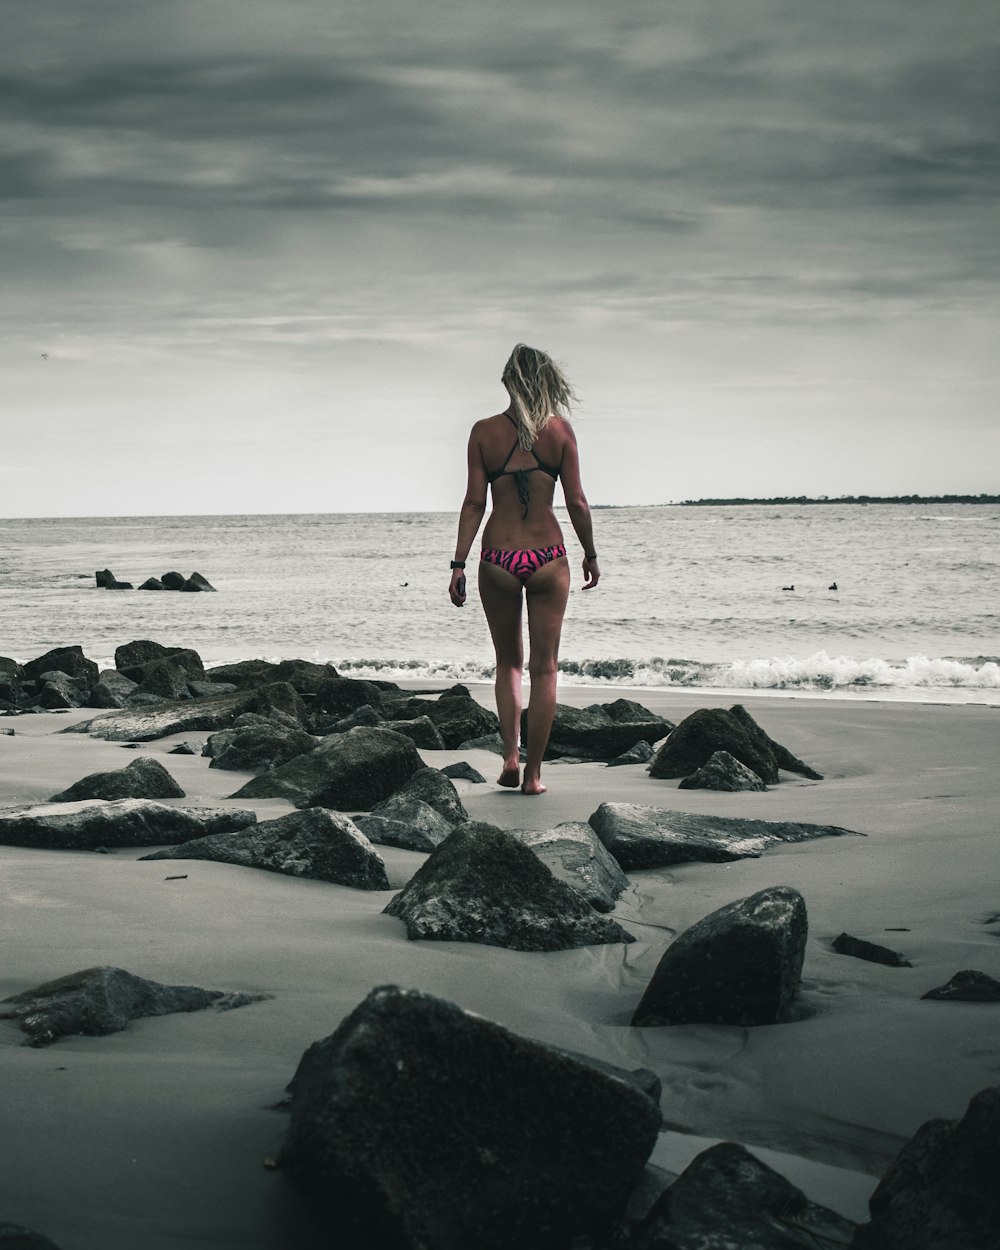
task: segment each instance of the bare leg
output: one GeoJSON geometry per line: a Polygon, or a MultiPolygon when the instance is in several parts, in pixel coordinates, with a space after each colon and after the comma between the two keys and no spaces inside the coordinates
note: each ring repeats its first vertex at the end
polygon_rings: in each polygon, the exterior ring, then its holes
{"type": "Polygon", "coordinates": [[[530,643],[529,668],[531,687],[528,714],[528,736],[526,762],[522,790],[525,794],[539,794],[546,791],[540,780],[542,760],[548,743],[555,712],[558,655],[561,632],[569,590],[570,578],[567,558],[561,557],[545,565],[532,575],[526,585],[529,639],[530,643]]]}
{"type": "Polygon", "coordinates": [[[522,699],[523,653],[522,628],[522,591],[520,581],[503,569],[482,560],[479,565],[479,591],[496,652],[496,668],[495,691],[505,762],[496,783],[507,788],[516,788],[520,781],[520,757],[519,746],[522,699]]]}

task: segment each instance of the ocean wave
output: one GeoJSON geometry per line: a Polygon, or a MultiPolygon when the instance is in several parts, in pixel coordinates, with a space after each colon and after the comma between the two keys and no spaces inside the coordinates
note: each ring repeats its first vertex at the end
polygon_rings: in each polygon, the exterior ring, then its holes
{"type": "MultiPolygon", "coordinates": [[[[704,687],[731,690],[853,691],[874,690],[928,691],[954,689],[1000,691],[1000,663],[995,657],[937,658],[915,656],[899,661],[831,655],[821,651],[807,657],[775,656],[714,663],[688,659],[640,658],[566,659],[559,661],[560,678],[567,684],[601,684],[667,688],[704,687]]],[[[452,681],[492,681],[496,673],[494,664],[474,659],[446,661],[353,659],[334,660],[337,669],[346,675],[369,678],[414,678],[452,681]]]]}

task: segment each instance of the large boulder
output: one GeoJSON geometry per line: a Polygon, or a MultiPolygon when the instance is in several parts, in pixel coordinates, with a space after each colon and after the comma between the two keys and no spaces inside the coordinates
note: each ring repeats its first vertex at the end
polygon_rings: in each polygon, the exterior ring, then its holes
{"type": "Polygon", "coordinates": [[[62,732],[85,733],[110,741],[149,741],[177,733],[211,732],[231,726],[235,719],[255,707],[255,691],[247,690],[180,702],[165,701],[146,707],[131,707],[125,710],[108,712],[69,727],[62,732]]]}
{"type": "Polygon", "coordinates": [[[122,769],[90,774],[74,784],[64,791],[52,796],[50,802],[65,803],[88,799],[116,800],[125,798],[158,799],[184,797],[185,793],[163,765],[153,758],[139,757],[122,769]]]}
{"type": "Polygon", "coordinates": [[[411,739],[418,748],[429,750],[445,750],[445,742],[439,731],[429,717],[425,715],[409,720],[395,720],[390,722],[393,730],[406,736],[411,739]]]}
{"type": "Polygon", "coordinates": [[[408,938],[474,942],[520,950],[565,950],[587,945],[634,941],[617,923],[598,915],[577,891],[555,878],[546,865],[512,833],[484,823],[468,822],[458,827],[431,855],[384,911],[405,921],[408,938]]]}
{"type": "Polygon", "coordinates": [[[377,807],[371,814],[355,816],[355,823],[373,843],[422,852],[431,852],[452,833],[454,826],[441,814],[422,800],[412,798],[402,800],[393,806],[391,816],[382,815],[377,807]]]}
{"type": "Polygon", "coordinates": [[[780,1023],[799,990],[808,928],[805,903],[800,893],[791,887],[772,887],[713,911],[676,938],[661,959],[634,1014],[632,1025],[655,1026],[694,1023],[750,1026],[780,1023]]]}
{"type": "Polygon", "coordinates": [[[611,912],[617,898],[629,883],[618,864],[597,837],[589,825],[582,822],[566,822],[546,830],[526,830],[516,829],[511,831],[545,863],[555,877],[576,890],[599,912],[611,912]]]}
{"type": "Polygon", "coordinates": [[[189,682],[190,678],[188,672],[169,658],[151,663],[142,668],[129,670],[129,674],[139,683],[131,698],[138,702],[142,696],[153,696],[157,699],[166,700],[180,700],[190,698],[189,682]]]}
{"type": "Polygon", "coordinates": [[[130,697],[138,688],[138,684],[116,670],[101,670],[97,682],[91,689],[85,705],[92,708],[121,709],[128,706],[130,697]]]}
{"type": "Polygon", "coordinates": [[[726,792],[738,792],[745,791],[766,792],[767,787],[758,775],[726,751],[719,750],[713,753],[705,764],[680,781],[678,789],[707,789],[726,792]]]}
{"type": "Polygon", "coordinates": [[[92,800],[0,810],[0,845],[76,850],[179,843],[212,833],[239,830],[256,822],[256,814],[250,810],[234,808],[181,808],[143,799],[123,799],[115,801],[92,800]]]}
{"type": "Polygon", "coordinates": [[[251,780],[232,797],[247,798],[279,797],[288,799],[297,807],[321,806],[343,811],[369,810],[392,794],[424,765],[412,741],[387,729],[359,727],[348,732],[324,738],[314,750],[251,780]]]}
{"type": "Polygon", "coordinates": [[[377,706],[381,698],[381,693],[378,687],[372,683],[362,680],[337,676],[325,679],[318,687],[313,697],[312,710],[316,717],[322,716],[333,720],[343,718],[365,704],[377,706]]]}
{"type": "Polygon", "coordinates": [[[246,689],[276,682],[286,682],[302,695],[314,695],[324,681],[338,677],[337,672],[333,665],[295,659],[272,662],[261,659],[254,659],[215,666],[207,671],[206,676],[213,681],[235,685],[239,688],[246,689]]]}
{"type": "MultiPolygon", "coordinates": [[[[651,720],[645,721],[613,718],[603,705],[593,705],[583,709],[557,703],[548,745],[545,755],[546,759],[568,756],[596,761],[610,761],[628,750],[641,740],[653,744],[665,737],[672,728],[672,723],[650,713],[651,720]]],[[[521,737],[524,744],[528,742],[528,710],[524,709],[521,722],[521,737]]],[[[610,704],[615,707],[620,716],[623,710],[610,704]]],[[[628,705],[637,709],[641,705],[628,705]]]]}
{"type": "Polygon", "coordinates": [[[134,640],[116,647],[114,656],[116,669],[120,670],[138,667],[168,657],[168,649],[160,643],[150,640],[134,640]]]}
{"type": "Polygon", "coordinates": [[[27,1044],[38,1047],[49,1045],[63,1036],[74,1034],[101,1036],[125,1029],[132,1019],[199,1010],[214,1004],[228,1009],[245,1005],[262,997],[244,994],[226,995],[223,991],[207,990],[192,986],[165,985],[136,976],[118,967],[104,966],[85,969],[2,1000],[0,1018],[16,1018],[28,1038],[27,1044]]]}
{"type": "Polygon", "coordinates": [[[836,1213],[809,1201],[802,1191],[739,1144],[724,1141],[700,1153],[658,1199],[629,1242],[629,1250],[813,1250],[848,1246],[856,1225],[836,1213]]]}
{"type": "Polygon", "coordinates": [[[150,860],[177,860],[200,859],[281,873],[286,875],[319,880],[366,890],[386,890],[390,888],[384,863],[368,839],[347,816],[320,808],[310,808],[256,824],[239,832],[206,836],[142,858],[150,860]]]}
{"type": "Polygon", "coordinates": [[[232,727],[210,735],[202,753],[210,758],[210,767],[227,770],[240,770],[258,773],[268,770],[315,749],[319,741],[302,729],[253,713],[247,713],[237,718],[232,727]]]}
{"type": "Polygon", "coordinates": [[[25,683],[28,679],[24,669],[20,664],[8,657],[0,657],[0,698],[14,707],[20,701],[25,683]]]}
{"type": "Polygon", "coordinates": [[[601,1243],[619,1217],[657,1137],[661,1117],[657,1105],[622,1072],[609,1071],[524,1038],[439,998],[390,986],[377,988],[326,1038],[307,1049],[292,1082],[291,1122],[279,1157],[280,1166],[317,1203],[333,1244],[347,1234],[352,1244],[388,1250],[564,1250],[571,1245],[601,1243]]]}
{"type": "Polygon", "coordinates": [[[778,768],[793,771],[812,779],[821,779],[821,775],[771,739],[740,704],[728,709],[700,709],[692,713],[673,729],[648,769],[652,777],[662,779],[686,777],[704,765],[716,751],[726,751],[759,776],[766,785],[779,784],[778,768]]]}
{"type": "Polygon", "coordinates": [[[436,726],[447,749],[452,750],[459,748],[461,744],[471,739],[497,732],[499,728],[499,720],[495,713],[484,707],[471,697],[458,696],[426,702],[425,713],[436,726]]]}
{"type": "Polygon", "coordinates": [[[169,663],[186,674],[188,680],[204,680],[205,676],[204,666],[199,654],[192,649],[176,647],[159,647],[163,654],[153,655],[151,649],[160,645],[143,641],[125,646],[133,648],[132,654],[148,654],[151,658],[131,664],[124,664],[118,659],[124,648],[116,649],[116,668],[126,676],[141,684],[152,670],[165,663],[169,663]]]}
{"type": "Polygon", "coordinates": [[[216,588],[209,583],[210,582],[195,570],[185,581],[183,585],[178,588],[183,592],[215,592],[216,588]]]}
{"type": "Polygon", "coordinates": [[[69,676],[83,678],[88,687],[97,681],[99,670],[96,663],[86,658],[80,645],[56,648],[22,665],[24,674],[30,680],[35,680],[44,674],[54,671],[61,672],[69,676]]]}
{"type": "Polygon", "coordinates": [[[109,568],[95,572],[95,579],[96,587],[102,589],[121,590],[133,588],[132,582],[122,581],[117,578],[109,568]]]}
{"type": "Polygon", "coordinates": [[[398,805],[414,800],[421,800],[438,812],[452,825],[457,825],[470,818],[452,781],[440,770],[430,767],[422,767],[414,772],[391,797],[372,809],[373,813],[392,818],[398,805]]]}
{"type": "Polygon", "coordinates": [[[274,680],[256,688],[253,709],[259,715],[303,729],[307,726],[309,718],[309,710],[304,699],[294,685],[284,680],[274,680]]]}
{"type": "Polygon", "coordinates": [[[684,862],[729,862],[746,857],[758,857],[770,847],[830,836],[859,835],[840,827],[781,821],[769,821],[691,813],[627,803],[603,803],[589,818],[590,825],[624,870],[662,867],[684,862]]]}
{"type": "Polygon", "coordinates": [[[920,997],[925,1000],[975,1002],[1000,1002],[1000,981],[978,970],[963,970],[955,973],[946,984],[930,989],[920,997]]]}
{"type": "Polygon", "coordinates": [[[858,1229],[850,1250],[996,1250],[1000,1245],[1000,1128],[1000,1086],[993,1086],[974,1095],[962,1120],[933,1120],[924,1124],[904,1147],[868,1201],[871,1221],[858,1229]]]}
{"type": "Polygon", "coordinates": [[[90,695],[90,686],[86,679],[70,676],[59,670],[43,672],[35,681],[36,691],[36,702],[40,707],[52,710],[74,708],[84,706],[90,695]]]}

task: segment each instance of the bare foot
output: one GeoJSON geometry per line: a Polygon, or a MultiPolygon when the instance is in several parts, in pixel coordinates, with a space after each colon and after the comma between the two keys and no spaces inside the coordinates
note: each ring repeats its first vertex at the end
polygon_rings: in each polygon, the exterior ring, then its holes
{"type": "Polygon", "coordinates": [[[520,784],[520,771],[518,766],[505,766],[497,780],[497,784],[502,787],[509,788],[517,788],[520,784]]]}
{"type": "Polygon", "coordinates": [[[522,793],[526,795],[539,795],[545,793],[547,788],[538,780],[532,781],[526,779],[521,786],[522,793]]]}

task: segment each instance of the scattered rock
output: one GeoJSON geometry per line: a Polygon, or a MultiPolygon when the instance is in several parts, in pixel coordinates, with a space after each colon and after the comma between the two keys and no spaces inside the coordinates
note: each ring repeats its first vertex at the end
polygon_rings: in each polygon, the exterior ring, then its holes
{"type": "Polygon", "coordinates": [[[199,572],[193,572],[189,578],[178,589],[183,592],[215,592],[215,588],[199,572]]]}
{"type": "Polygon", "coordinates": [[[486,750],[503,756],[504,750],[502,739],[499,733],[493,733],[470,739],[462,742],[457,749],[462,750],[486,750]]]}
{"type": "Polygon", "coordinates": [[[0,698],[12,705],[17,705],[22,696],[24,684],[29,679],[22,666],[12,659],[5,657],[0,657],[0,698]]]}
{"type": "Polygon", "coordinates": [[[484,784],[486,780],[482,774],[466,761],[458,761],[440,768],[441,773],[450,779],[460,779],[467,780],[476,784],[484,784]]]}
{"type": "Polygon", "coordinates": [[[848,1247],[856,1226],[844,1217],[809,1201],[799,1189],[736,1142],[722,1142],[700,1153],[654,1205],[630,1242],[630,1250],[814,1250],[820,1247],[848,1247]]]}
{"type": "Polygon", "coordinates": [[[748,791],[767,792],[767,787],[758,775],[726,751],[719,750],[713,753],[705,764],[690,775],[680,781],[679,788],[684,789],[700,788],[727,792],[748,791]]]}
{"type": "Polygon", "coordinates": [[[850,1250],[995,1250],[1000,1244],[1000,1189],[995,1182],[1000,1170],[1000,1085],[976,1093],[961,1121],[935,1120],[924,1123],[891,1165],[869,1200],[870,1222],[859,1227],[850,1250]]]}
{"type": "Polygon", "coordinates": [[[419,748],[433,750],[445,750],[445,742],[437,728],[427,715],[409,720],[394,720],[390,722],[393,730],[406,736],[419,748]]]}
{"type": "Polygon", "coordinates": [[[301,693],[287,680],[274,680],[256,688],[253,710],[256,714],[301,730],[305,728],[309,721],[309,711],[301,693]]]}
{"type": "Polygon", "coordinates": [[[177,733],[210,732],[229,727],[238,716],[254,709],[255,691],[249,690],[179,703],[167,702],[145,707],[135,707],[106,713],[67,728],[66,733],[89,733],[96,737],[111,741],[149,741],[177,733]]]}
{"type": "Polygon", "coordinates": [[[167,589],[158,578],[150,577],[138,587],[139,590],[154,591],[163,591],[167,589]]]}
{"type": "Polygon", "coordinates": [[[52,796],[50,802],[65,803],[88,799],[116,800],[125,798],[156,799],[185,797],[185,793],[163,765],[153,758],[143,757],[134,760],[122,769],[90,774],[60,793],[52,796]]]}
{"type": "Polygon", "coordinates": [[[624,870],[662,867],[689,861],[726,862],[749,857],[758,857],[772,846],[830,836],[863,836],[839,827],[790,822],[758,820],[697,814],[626,803],[603,803],[589,818],[590,825],[624,870]]]}
{"type": "Polygon", "coordinates": [[[187,579],[182,575],[175,571],[171,571],[162,575],[160,580],[165,590],[180,591],[184,586],[187,579]]]}
{"type": "MultiPolygon", "coordinates": [[[[384,719],[374,707],[366,704],[360,707],[345,717],[331,723],[327,722],[325,730],[326,734],[335,733],[344,733],[355,727],[364,726],[372,727],[385,723],[384,719]]],[[[387,727],[394,728],[394,723],[390,722],[387,727]]]]}
{"type": "Polygon", "coordinates": [[[653,746],[644,739],[641,739],[627,751],[609,761],[607,767],[646,763],[652,758],[655,752],[653,746]]]}
{"type": "Polygon", "coordinates": [[[344,811],[368,810],[394,793],[414,773],[423,768],[424,764],[410,740],[387,729],[359,727],[345,733],[327,737],[311,752],[293,759],[250,781],[233,796],[249,798],[280,797],[288,799],[297,807],[321,806],[344,811]]]}
{"type": "Polygon", "coordinates": [[[132,583],[125,581],[119,581],[109,569],[95,572],[95,579],[97,588],[116,590],[133,589],[132,583]]]}
{"type": "Polygon", "coordinates": [[[580,822],[566,822],[547,830],[511,830],[513,834],[534,852],[558,879],[579,892],[597,911],[606,913],[612,910],[618,897],[628,884],[628,879],[588,824],[580,822]]]}
{"type": "Polygon", "coordinates": [[[484,707],[471,697],[456,696],[426,703],[426,714],[435,724],[447,749],[452,750],[460,748],[463,742],[499,731],[499,720],[495,713],[484,707]]]}
{"type": "Polygon", "coordinates": [[[634,941],[619,925],[598,915],[573,889],[555,878],[546,865],[513,834],[484,823],[468,822],[458,827],[431,855],[384,911],[405,921],[408,938],[475,942],[518,950],[562,950],[587,945],[634,941]]]}
{"type": "Polygon", "coordinates": [[[167,753],[179,755],[197,755],[201,753],[195,746],[188,742],[184,741],[171,748],[167,753]]]}
{"type": "Polygon", "coordinates": [[[414,772],[389,799],[372,809],[374,813],[390,818],[394,818],[393,808],[398,804],[414,799],[423,801],[432,807],[453,826],[468,820],[469,816],[452,781],[440,770],[429,767],[422,767],[414,772]]]}
{"type": "Polygon", "coordinates": [[[260,773],[314,750],[319,740],[299,728],[272,720],[254,713],[246,713],[238,717],[231,728],[222,730],[210,736],[202,753],[210,758],[210,767],[229,770],[239,770],[260,773]]]}
{"type": "Polygon", "coordinates": [[[102,847],[145,846],[183,842],[212,833],[239,830],[256,822],[256,814],[250,810],[234,808],[189,808],[175,807],[144,799],[122,799],[115,801],[90,800],[74,803],[46,804],[28,807],[0,810],[0,844],[48,849],[90,850],[102,847]]]}
{"type": "Polygon", "coordinates": [[[188,688],[189,676],[186,670],[168,658],[145,665],[138,687],[131,697],[133,701],[138,696],[150,695],[160,700],[180,700],[192,697],[188,688]]]}
{"type": "Polygon", "coordinates": [[[893,967],[913,967],[912,963],[902,955],[883,946],[862,940],[843,932],[832,941],[832,949],[840,954],[850,956],[867,961],[893,967]]]}
{"type": "Polygon", "coordinates": [[[470,690],[464,684],[456,683],[455,685],[441,692],[439,699],[458,698],[467,698],[472,697],[470,690]]]}
{"type": "Polygon", "coordinates": [[[291,1120],[279,1164],[319,1205],[329,1224],[331,1243],[342,1236],[345,1224],[364,1246],[408,1250],[541,1250],[604,1238],[616,1222],[653,1146],[660,1123],[659,1108],[622,1073],[613,1074],[527,1039],[431,995],[386,986],[375,989],[330,1036],[306,1050],[293,1080],[291,1120]]]}
{"type": "MultiPolygon", "coordinates": [[[[88,968],[2,1000],[7,1010],[0,1011],[0,1017],[17,1019],[28,1038],[27,1045],[46,1046],[64,1036],[75,1034],[102,1036],[125,1029],[130,1021],[137,1018],[200,1010],[222,1000],[225,992],[194,987],[166,985],[136,976],[118,967],[105,966],[88,968]]],[[[241,1005],[254,1000],[250,995],[243,995],[241,1005]]]]}
{"type": "Polygon", "coordinates": [[[220,834],[199,838],[142,858],[146,860],[207,860],[324,881],[366,890],[386,890],[390,888],[384,863],[368,839],[349,817],[320,808],[310,808],[256,824],[240,832],[220,834]]]}
{"type": "Polygon", "coordinates": [[[130,697],[139,689],[137,683],[116,670],[102,670],[97,682],[91,689],[85,703],[87,707],[111,709],[127,708],[130,697]]]}
{"type": "Polygon", "coordinates": [[[977,1002],[1000,1002],[1000,981],[980,971],[974,970],[964,970],[955,973],[946,984],[930,990],[922,995],[923,999],[931,1000],[977,1002]]]}
{"type": "Polygon", "coordinates": [[[355,818],[356,824],[372,842],[422,852],[431,852],[452,833],[453,826],[447,819],[427,803],[417,798],[403,798],[390,807],[391,815],[383,814],[381,807],[374,809],[370,815],[360,815],[355,818]]]}
{"type": "MultiPolygon", "coordinates": [[[[153,655],[147,660],[127,665],[120,662],[116,650],[116,668],[126,676],[141,684],[161,665],[169,663],[186,675],[187,680],[205,680],[205,673],[203,663],[197,652],[188,648],[165,648],[150,642],[132,645],[150,649],[156,647],[163,654],[153,655]]],[[[148,689],[160,694],[150,686],[148,689]]],[[[162,697],[173,697],[167,693],[162,697]]],[[[186,689],[183,697],[187,696],[186,689]]]]}
{"type": "Polygon", "coordinates": [[[84,680],[70,676],[60,671],[51,671],[42,674],[36,681],[37,697],[38,705],[47,710],[60,710],[83,706],[89,695],[89,684],[84,680]]]}
{"type": "Polygon", "coordinates": [[[599,709],[612,720],[621,723],[644,723],[648,724],[658,722],[667,727],[666,732],[673,727],[673,723],[662,717],[635,701],[624,698],[620,698],[612,702],[594,705],[591,707],[599,709]]]}
{"type": "Polygon", "coordinates": [[[122,670],[141,666],[159,660],[167,658],[168,654],[167,648],[153,640],[135,640],[121,645],[116,648],[114,657],[116,670],[122,670]]]}
{"type": "Polygon", "coordinates": [[[807,914],[802,894],[792,888],[778,885],[715,910],[677,937],[662,957],[634,1015],[632,1025],[659,1026],[694,1023],[752,1026],[779,1023],[799,991],[807,934],[807,914]]]}
{"type": "MultiPolygon", "coordinates": [[[[324,716],[333,720],[341,719],[365,705],[378,706],[381,696],[378,687],[367,681],[336,676],[323,681],[315,692],[312,707],[313,714],[318,718],[324,716]]],[[[317,729],[320,724],[317,718],[317,729]]]]}
{"type": "Polygon", "coordinates": [[[726,751],[755,773],[768,785],[779,784],[778,768],[782,768],[818,780],[821,776],[772,740],[740,704],[728,710],[719,708],[697,710],[676,726],[658,752],[649,769],[650,775],[655,778],[679,778],[687,776],[705,764],[716,751],[726,751]]]}
{"type": "Polygon", "coordinates": [[[235,684],[239,689],[247,689],[275,682],[287,682],[301,694],[315,694],[323,682],[338,676],[334,666],[302,660],[287,660],[275,663],[259,659],[255,659],[216,666],[208,671],[207,676],[212,681],[235,684]]]}
{"type": "Polygon", "coordinates": [[[85,680],[88,687],[97,682],[99,670],[97,664],[85,657],[79,645],[54,649],[37,658],[26,663],[22,670],[25,677],[30,680],[35,680],[48,673],[55,671],[61,672],[71,677],[79,677],[85,680]]]}
{"type": "MultiPolygon", "coordinates": [[[[651,721],[615,720],[602,704],[583,709],[557,703],[545,759],[551,759],[566,756],[595,761],[609,761],[627,751],[639,741],[654,743],[665,737],[671,730],[672,723],[650,713],[651,721]]],[[[522,744],[528,743],[528,717],[526,708],[522,714],[521,727],[522,744]]]]}

